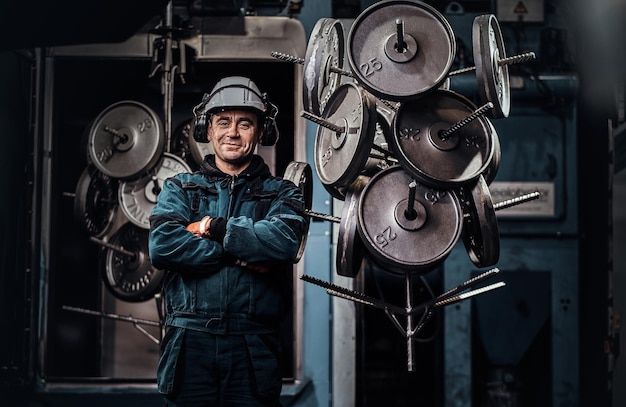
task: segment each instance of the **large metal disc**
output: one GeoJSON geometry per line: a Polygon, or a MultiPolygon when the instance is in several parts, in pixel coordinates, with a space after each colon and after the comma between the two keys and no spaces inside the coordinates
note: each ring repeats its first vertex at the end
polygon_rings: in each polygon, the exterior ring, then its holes
{"type": "Polygon", "coordinates": [[[491,137],[493,145],[493,155],[486,169],[482,174],[488,186],[492,183],[496,176],[499,169],[500,164],[501,160],[501,147],[499,137],[496,130],[490,120],[489,122],[491,129],[491,137]]]}
{"type": "Polygon", "coordinates": [[[492,14],[475,16],[472,27],[473,57],[475,62],[479,96],[482,104],[492,101],[494,108],[486,114],[493,119],[508,117],[510,110],[510,87],[508,65],[498,63],[506,57],[506,52],[501,31],[496,17],[492,14]]]}
{"type": "Polygon", "coordinates": [[[307,45],[303,71],[303,103],[304,109],[316,115],[321,115],[327,102],[332,94],[341,83],[341,74],[331,71],[331,67],[343,69],[345,39],[343,26],[340,20],[329,18],[320,18],[313,28],[307,45]]]}
{"type": "Polygon", "coordinates": [[[336,267],[338,275],[349,277],[356,277],[360,270],[364,256],[365,248],[357,229],[358,218],[357,213],[360,194],[365,186],[369,181],[371,177],[361,175],[347,188],[339,228],[337,244],[336,267]]]}
{"type": "Polygon", "coordinates": [[[414,99],[440,86],[445,81],[454,60],[456,49],[455,35],[450,25],[443,15],[431,6],[419,1],[380,1],[365,9],[355,20],[348,35],[347,46],[348,61],[355,78],[368,90],[376,96],[389,100],[400,101],[414,99]],[[398,31],[403,32],[404,48],[398,49],[398,31]],[[401,31],[398,26],[404,26],[401,31]]]}
{"type": "Polygon", "coordinates": [[[104,249],[104,258],[103,280],[109,291],[116,297],[122,300],[132,302],[139,302],[151,299],[159,290],[165,272],[152,266],[149,256],[148,247],[148,230],[136,227],[133,223],[125,223],[111,238],[108,243],[124,250],[120,251],[109,248],[104,249]]]}
{"type": "Polygon", "coordinates": [[[88,165],[81,174],[77,183],[74,200],[74,215],[76,219],[86,232],[91,235],[97,237],[101,237],[108,233],[112,225],[118,205],[117,192],[118,194],[118,181],[99,171],[92,165],[88,165]]]}
{"type": "Polygon", "coordinates": [[[163,183],[166,179],[183,172],[192,172],[189,166],[182,158],[170,153],[163,153],[162,159],[148,174],[137,180],[133,181],[125,181],[121,183],[119,190],[119,201],[123,212],[130,221],[137,226],[146,229],[150,229],[149,217],[152,210],[157,201],[157,196],[162,189],[163,183]]]}
{"type": "Polygon", "coordinates": [[[153,110],[140,102],[132,101],[123,101],[112,104],[100,113],[93,123],[89,133],[88,152],[94,165],[102,172],[114,178],[130,179],[138,176],[153,166],[159,159],[165,148],[165,139],[162,122],[153,110]]]}
{"type": "Polygon", "coordinates": [[[344,129],[340,133],[320,125],[318,127],[315,141],[314,154],[316,171],[322,183],[336,187],[346,187],[352,183],[362,171],[369,156],[373,143],[376,118],[376,104],[374,98],[354,83],[349,82],[342,85],[334,92],[325,108],[322,116],[326,121],[344,129]]]}
{"type": "Polygon", "coordinates": [[[419,181],[432,187],[444,189],[475,180],[488,167],[493,155],[493,144],[491,136],[492,129],[487,118],[481,116],[471,121],[447,137],[443,137],[442,133],[468,117],[477,109],[466,97],[454,92],[441,89],[418,100],[403,103],[397,112],[394,123],[394,135],[390,141],[391,149],[403,167],[419,181]]]}
{"type": "Polygon", "coordinates": [[[442,262],[453,248],[461,235],[462,215],[460,204],[456,195],[448,191],[429,188],[419,183],[415,183],[415,196],[413,200],[414,216],[406,216],[409,205],[409,186],[414,180],[401,166],[393,166],[374,175],[361,193],[358,209],[358,230],[372,259],[390,271],[407,272],[423,272],[442,262]]]}
{"type": "Polygon", "coordinates": [[[459,188],[458,193],[464,215],[463,220],[463,229],[462,233],[463,241],[471,261],[478,267],[487,267],[495,265],[498,261],[500,251],[499,230],[495,211],[487,183],[481,175],[475,185],[466,185],[459,188]]]}
{"type": "MultiPolygon", "coordinates": [[[[306,209],[311,209],[313,196],[313,176],[311,167],[308,163],[304,162],[291,161],[286,168],[284,172],[283,179],[290,180],[301,189],[304,199],[306,209]]],[[[296,258],[296,262],[299,262],[305,250],[310,222],[310,218],[306,215],[305,220],[305,230],[303,231],[302,238],[296,258]]]]}

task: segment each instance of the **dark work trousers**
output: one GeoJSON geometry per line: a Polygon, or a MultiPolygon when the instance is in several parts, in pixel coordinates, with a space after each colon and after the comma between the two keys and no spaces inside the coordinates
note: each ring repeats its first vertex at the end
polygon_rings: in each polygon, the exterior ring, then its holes
{"type": "Polygon", "coordinates": [[[231,407],[236,406],[257,407],[280,407],[280,393],[282,385],[282,377],[278,362],[280,347],[278,337],[268,334],[255,335],[217,335],[187,329],[185,336],[174,385],[175,391],[166,397],[164,406],[173,407],[231,407]]]}

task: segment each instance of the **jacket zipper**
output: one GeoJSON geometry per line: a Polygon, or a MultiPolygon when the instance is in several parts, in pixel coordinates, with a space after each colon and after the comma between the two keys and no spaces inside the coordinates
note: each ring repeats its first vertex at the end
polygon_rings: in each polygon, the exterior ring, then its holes
{"type": "Polygon", "coordinates": [[[229,187],[229,203],[228,207],[227,220],[231,217],[233,209],[234,202],[233,199],[233,193],[234,191],[237,178],[237,175],[232,175],[230,176],[229,187]]]}

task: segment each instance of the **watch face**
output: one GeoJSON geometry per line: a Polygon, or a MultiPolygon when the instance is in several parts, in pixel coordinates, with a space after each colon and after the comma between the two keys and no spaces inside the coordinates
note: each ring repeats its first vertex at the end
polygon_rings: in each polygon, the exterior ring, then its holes
{"type": "Polygon", "coordinates": [[[153,297],[159,289],[161,281],[164,275],[164,271],[153,267],[149,259],[148,246],[148,231],[133,224],[126,222],[109,240],[110,246],[105,249],[103,258],[104,262],[103,278],[106,286],[113,295],[121,300],[133,302],[145,301],[153,297]]]}
{"type": "Polygon", "coordinates": [[[139,179],[131,182],[127,181],[121,183],[119,190],[119,201],[123,212],[130,221],[137,226],[146,229],[150,229],[149,216],[166,179],[183,172],[191,172],[189,165],[182,159],[175,155],[168,153],[164,153],[162,158],[153,170],[146,175],[139,179]]]}

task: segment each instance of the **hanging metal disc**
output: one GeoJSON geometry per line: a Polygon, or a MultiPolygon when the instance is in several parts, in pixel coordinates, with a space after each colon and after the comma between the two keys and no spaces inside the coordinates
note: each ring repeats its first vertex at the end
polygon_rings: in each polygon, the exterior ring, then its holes
{"type": "Polygon", "coordinates": [[[205,143],[197,142],[194,137],[189,137],[189,145],[193,159],[198,166],[202,165],[205,156],[211,154],[215,154],[212,142],[205,143]]]}
{"type": "Polygon", "coordinates": [[[347,188],[339,228],[337,244],[336,267],[338,275],[349,277],[356,277],[360,270],[366,249],[357,229],[358,215],[358,203],[360,194],[365,186],[369,181],[371,177],[361,175],[347,188]]]}
{"type": "Polygon", "coordinates": [[[388,116],[383,108],[377,103],[377,120],[375,126],[374,139],[372,149],[364,167],[363,174],[371,177],[376,173],[383,169],[387,168],[391,165],[397,164],[397,161],[389,149],[389,146],[387,141],[392,135],[392,128],[391,130],[393,116],[388,116]]]}
{"type": "Polygon", "coordinates": [[[313,28],[307,45],[303,71],[303,103],[304,109],[316,115],[321,115],[327,102],[332,94],[341,83],[341,74],[331,71],[331,67],[343,69],[345,43],[343,26],[340,20],[329,18],[320,18],[313,28]]]}
{"type": "Polygon", "coordinates": [[[350,30],[347,41],[348,61],[355,78],[374,95],[388,100],[401,101],[415,99],[443,84],[453,63],[456,52],[456,45],[454,32],[445,17],[430,5],[419,1],[380,1],[367,8],[356,18],[350,30]]]}
{"type": "Polygon", "coordinates": [[[363,170],[373,144],[376,116],[376,104],[374,98],[354,83],[349,82],[342,85],[334,92],[324,110],[322,119],[343,129],[339,132],[318,125],[314,150],[315,165],[318,176],[322,183],[334,187],[346,187],[352,183],[363,170]]]}
{"type": "Polygon", "coordinates": [[[102,237],[111,229],[118,205],[117,195],[118,191],[118,181],[99,171],[92,165],[88,165],[81,174],[77,183],[74,200],[74,217],[89,235],[97,237],[102,237]]]}
{"type": "Polygon", "coordinates": [[[130,221],[137,226],[146,229],[150,229],[149,217],[152,210],[157,201],[157,196],[162,189],[163,183],[166,179],[182,172],[192,172],[187,163],[182,158],[170,153],[164,153],[160,162],[146,175],[135,181],[123,181],[120,186],[118,199],[123,212],[130,221]]]}
{"type": "Polygon", "coordinates": [[[498,134],[496,130],[491,121],[488,121],[490,125],[491,129],[491,138],[493,145],[493,155],[486,169],[482,174],[488,186],[492,183],[496,176],[499,169],[500,164],[501,160],[501,147],[498,134]]]}
{"type": "Polygon", "coordinates": [[[198,168],[199,165],[196,161],[192,154],[192,150],[190,146],[191,132],[190,134],[192,118],[190,118],[183,121],[176,126],[173,132],[169,151],[174,154],[183,159],[193,170],[198,168]]]}
{"type": "Polygon", "coordinates": [[[427,271],[444,260],[457,242],[461,234],[462,214],[458,197],[450,191],[430,188],[419,183],[412,184],[413,178],[400,166],[393,166],[374,175],[361,193],[358,208],[358,231],[373,260],[390,271],[401,272],[420,272],[427,271]],[[409,199],[411,185],[416,193],[411,206],[409,199]]]}
{"type": "Polygon", "coordinates": [[[103,280],[108,290],[116,297],[122,300],[132,302],[139,302],[151,299],[159,290],[165,272],[152,266],[149,256],[148,247],[148,230],[136,227],[133,223],[125,223],[110,239],[109,244],[119,248],[123,251],[108,248],[104,248],[104,258],[103,280]]]}
{"type": "Polygon", "coordinates": [[[510,110],[510,82],[508,70],[508,65],[499,62],[506,58],[506,52],[500,27],[496,17],[491,14],[475,16],[472,28],[473,56],[476,68],[476,74],[478,82],[478,92],[482,104],[493,102],[494,108],[486,114],[493,119],[508,117],[510,110]]]}
{"type": "Polygon", "coordinates": [[[419,181],[432,187],[444,189],[475,180],[488,166],[493,156],[492,127],[484,116],[480,116],[466,124],[448,136],[443,138],[443,133],[457,123],[465,119],[477,109],[467,98],[455,92],[444,90],[439,90],[418,100],[403,103],[397,113],[394,124],[394,135],[390,141],[391,148],[395,156],[406,170],[419,181]]]}
{"type": "MultiPolygon", "coordinates": [[[[313,178],[311,166],[305,162],[290,161],[284,172],[283,179],[289,180],[299,187],[303,195],[306,209],[311,209],[313,196],[313,178]]],[[[302,235],[302,239],[300,245],[296,258],[296,264],[300,260],[305,250],[310,222],[310,217],[305,216],[305,228],[302,235]]]]}
{"type": "Polygon", "coordinates": [[[94,165],[102,172],[114,178],[133,179],[153,167],[164,151],[165,145],[165,139],[162,122],[153,110],[140,102],[132,101],[122,101],[112,104],[100,113],[93,123],[89,132],[88,153],[94,165]]]}
{"type": "Polygon", "coordinates": [[[499,230],[495,211],[488,186],[484,178],[480,176],[475,185],[466,185],[459,188],[458,193],[463,213],[463,229],[462,233],[463,241],[471,261],[478,267],[487,267],[495,265],[498,261],[500,251],[499,230]]]}

